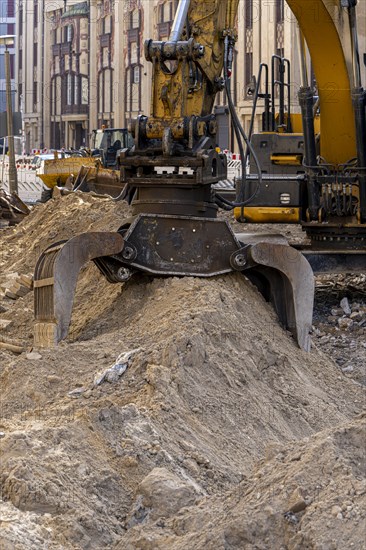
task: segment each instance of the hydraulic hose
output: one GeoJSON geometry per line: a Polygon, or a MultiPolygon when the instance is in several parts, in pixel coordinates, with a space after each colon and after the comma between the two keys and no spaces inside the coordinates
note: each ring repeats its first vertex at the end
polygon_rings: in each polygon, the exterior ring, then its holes
{"type": "Polygon", "coordinates": [[[216,200],[217,204],[226,210],[231,210],[235,208],[242,208],[251,202],[255,198],[259,191],[262,180],[262,174],[258,159],[254,150],[246,134],[245,133],[235,109],[231,94],[230,84],[229,63],[231,66],[231,59],[232,55],[229,50],[229,37],[226,35],[225,40],[224,65],[224,80],[229,109],[231,116],[235,134],[238,144],[242,166],[242,174],[241,181],[236,201],[234,202],[228,200],[216,193],[216,200]],[[258,170],[258,179],[256,189],[252,195],[247,199],[245,199],[246,175],[246,164],[247,152],[244,152],[243,141],[245,142],[247,150],[249,150],[254,160],[258,170]],[[223,205],[227,206],[225,209],[223,205]],[[230,57],[230,64],[229,61],[229,55],[230,57]]]}

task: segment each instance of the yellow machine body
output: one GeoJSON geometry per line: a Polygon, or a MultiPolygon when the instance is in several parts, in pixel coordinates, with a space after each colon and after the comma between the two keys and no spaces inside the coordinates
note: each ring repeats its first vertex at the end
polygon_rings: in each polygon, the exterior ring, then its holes
{"type": "Polygon", "coordinates": [[[348,25],[343,19],[344,10],[341,9],[339,0],[287,0],[287,3],[293,12],[307,43],[315,73],[321,108],[320,139],[320,154],[328,163],[337,165],[345,163],[356,157],[356,144],[354,114],[351,95],[352,51],[348,25]]]}
{"type": "MultiPolygon", "coordinates": [[[[272,207],[245,207],[245,221],[249,223],[301,223],[301,208],[272,207]]],[[[236,209],[236,215],[240,216],[241,209],[236,209]]]]}

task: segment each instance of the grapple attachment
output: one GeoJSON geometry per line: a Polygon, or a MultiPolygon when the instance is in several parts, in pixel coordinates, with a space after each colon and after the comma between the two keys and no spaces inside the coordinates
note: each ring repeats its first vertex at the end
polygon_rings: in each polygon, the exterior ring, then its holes
{"type": "Polygon", "coordinates": [[[267,301],[271,302],[283,326],[291,331],[299,346],[306,351],[310,350],[310,333],[312,325],[312,321],[314,294],[314,277],[312,269],[309,263],[301,253],[288,245],[287,241],[282,236],[268,235],[244,235],[237,236],[249,244],[250,248],[249,255],[255,267],[245,272],[246,276],[257,286],[267,301]]]}
{"type": "Polygon", "coordinates": [[[242,234],[235,235],[228,223],[224,220],[178,216],[140,214],[128,229],[120,233],[85,233],[66,242],[53,245],[44,252],[38,261],[35,272],[35,346],[46,347],[54,345],[67,336],[78,272],[88,260],[93,260],[102,273],[111,282],[121,282],[126,280],[136,271],[142,271],[157,276],[189,276],[208,277],[235,271],[244,272],[258,287],[267,300],[272,302],[282,324],[292,332],[300,347],[306,350],[310,348],[309,333],[311,328],[314,290],[313,273],[309,264],[302,254],[289,246],[286,240],[280,236],[242,234]]]}
{"type": "Polygon", "coordinates": [[[74,297],[79,271],[86,262],[100,256],[118,253],[123,249],[123,237],[118,233],[104,233],[85,233],[66,241],[56,243],[46,249],[39,258],[35,267],[34,280],[34,297],[35,317],[34,344],[38,347],[52,347],[67,336],[71,317],[74,297]]]}

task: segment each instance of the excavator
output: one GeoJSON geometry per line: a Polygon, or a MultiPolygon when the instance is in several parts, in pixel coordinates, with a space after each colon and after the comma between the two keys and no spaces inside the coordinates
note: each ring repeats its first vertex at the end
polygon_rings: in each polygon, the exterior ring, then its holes
{"type": "Polygon", "coordinates": [[[132,205],[132,217],[122,221],[118,231],[81,234],[66,242],[55,243],[43,252],[35,266],[35,346],[54,346],[67,336],[78,274],[83,265],[91,259],[110,283],[123,283],[140,271],[155,276],[180,276],[211,277],[239,271],[255,284],[267,300],[271,301],[282,325],[291,331],[300,348],[309,351],[314,291],[314,272],[365,267],[366,205],[366,136],[365,93],[361,86],[356,23],[356,0],[288,0],[310,52],[316,76],[319,109],[314,107],[314,90],[304,83],[299,93],[301,115],[299,136],[292,136],[291,120],[287,120],[287,132],[283,131],[283,120],[273,128],[272,121],[256,139],[249,139],[243,129],[233,103],[230,82],[236,38],[236,19],[239,0],[180,0],[168,41],[146,40],[145,56],[152,64],[151,114],[138,116],[131,126],[135,145],[121,151],[119,160],[123,199],[132,205]],[[242,175],[237,182],[235,196],[229,199],[215,185],[226,178],[227,159],[216,146],[217,124],[213,111],[216,94],[222,90],[226,92],[232,123],[243,161],[242,175]],[[300,223],[308,234],[311,244],[307,250],[293,248],[281,234],[234,233],[226,218],[217,216],[219,209],[234,212],[238,221],[300,223]],[[282,176],[261,166],[261,143],[273,165],[291,164],[296,172],[282,176]],[[301,144],[296,155],[277,144],[287,137],[301,144]],[[320,109],[320,130],[315,128],[314,111],[320,109]],[[247,174],[245,163],[248,157],[256,173],[247,174]],[[333,83],[330,101],[329,82],[333,83]]]}
{"type": "MultiPolygon", "coordinates": [[[[254,223],[300,223],[312,244],[302,251],[309,260],[314,270],[345,271],[365,270],[366,218],[366,138],[365,92],[361,86],[361,71],[357,40],[356,11],[357,1],[293,2],[287,1],[299,21],[302,83],[299,95],[301,115],[290,114],[289,77],[285,83],[285,74],[290,62],[275,55],[272,59],[272,71],[271,94],[268,83],[268,66],[262,64],[257,81],[265,71],[266,76],[265,93],[260,95],[258,82],[254,94],[254,106],[259,96],[265,98],[262,132],[249,136],[262,168],[262,179],[258,191],[246,207],[235,209],[236,220],[254,223]],[[304,48],[305,41],[309,48],[316,79],[316,101],[313,89],[309,87],[304,48]],[[277,84],[280,100],[279,112],[275,115],[272,100],[277,84]],[[285,113],[285,91],[289,94],[285,113]],[[277,81],[274,76],[276,72],[280,75],[277,81]]],[[[250,196],[259,183],[255,174],[247,178],[246,197],[250,196]]],[[[251,158],[251,170],[254,164],[251,158]]]]}

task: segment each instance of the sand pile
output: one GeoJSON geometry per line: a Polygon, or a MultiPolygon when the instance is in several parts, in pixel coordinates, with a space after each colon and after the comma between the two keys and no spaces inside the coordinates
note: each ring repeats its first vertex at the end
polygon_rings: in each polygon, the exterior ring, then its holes
{"type": "MultiPolygon", "coordinates": [[[[81,273],[74,313],[71,338],[55,349],[16,355],[0,350],[1,419],[0,530],[2,548],[111,548],[130,549],[213,548],[291,548],[362,548],[365,458],[364,419],[360,416],[364,403],[363,387],[340,375],[335,364],[315,348],[309,355],[299,350],[290,336],[279,327],[274,312],[245,278],[237,274],[209,279],[154,279],[142,275],[124,285],[107,285],[92,264],[81,273]],[[131,357],[120,371],[110,370],[119,355],[131,351],[131,357]]],[[[17,229],[0,232],[2,277],[11,271],[30,270],[39,243],[39,227],[43,227],[42,245],[91,229],[116,229],[128,211],[127,206],[82,195],[67,197],[40,207],[17,229]]],[[[1,301],[7,310],[0,315],[13,321],[6,334],[31,345],[32,306],[29,294],[13,303],[1,301]]]]}

